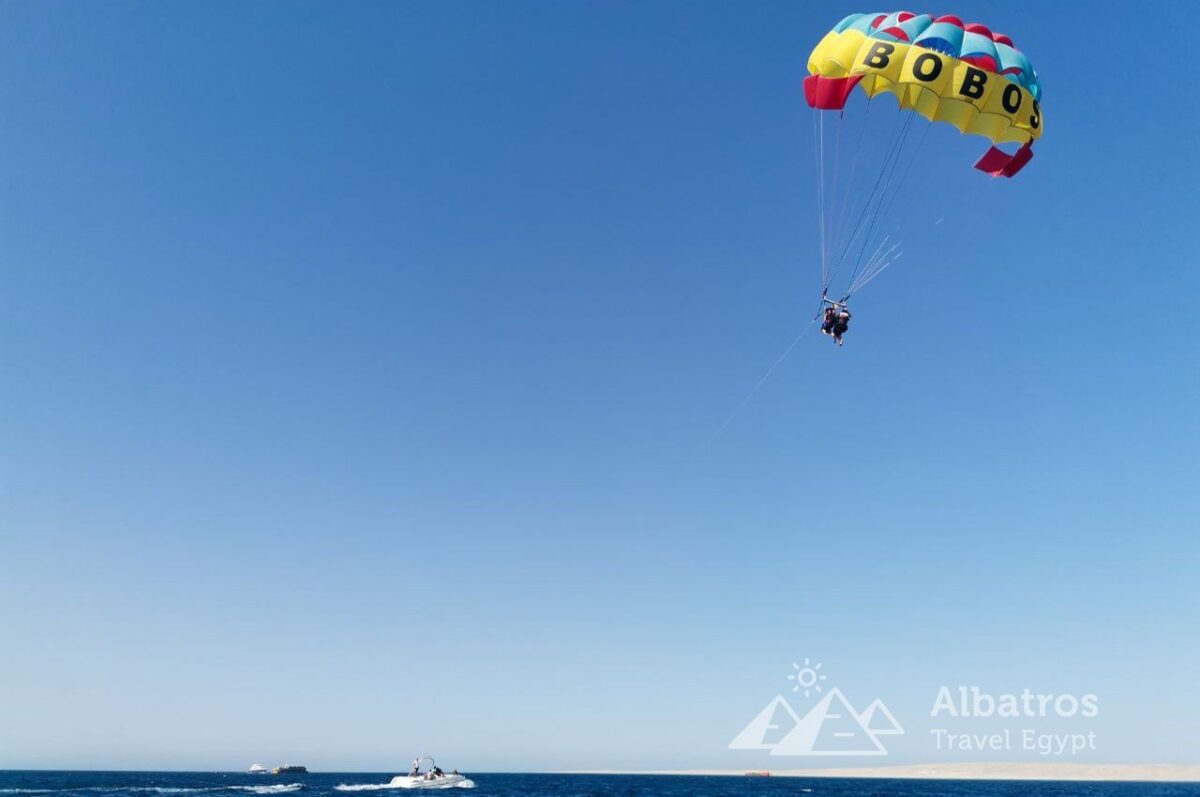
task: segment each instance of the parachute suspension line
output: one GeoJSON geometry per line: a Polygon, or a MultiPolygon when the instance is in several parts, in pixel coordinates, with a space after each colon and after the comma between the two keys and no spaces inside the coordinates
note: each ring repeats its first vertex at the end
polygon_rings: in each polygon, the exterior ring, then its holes
{"type": "Polygon", "coordinates": [[[814,115],[813,119],[814,129],[815,154],[818,180],[817,195],[818,228],[820,239],[820,250],[823,280],[825,279],[827,272],[824,201],[824,121],[820,110],[814,108],[814,115]]]}
{"type": "Polygon", "coordinates": [[[881,260],[871,268],[870,272],[865,272],[856,283],[854,290],[857,291],[869,283],[896,261],[904,254],[902,249],[881,260]]]}
{"type": "MultiPolygon", "coordinates": [[[[845,231],[844,226],[852,200],[854,185],[862,142],[869,121],[872,105],[868,100],[862,123],[859,129],[851,159],[848,181],[840,210],[836,214],[834,225],[834,252],[839,251],[841,240],[845,231]]],[[[843,107],[842,114],[845,112],[843,107]]]]}
{"type": "MultiPolygon", "coordinates": [[[[886,257],[891,251],[883,252],[884,247],[890,238],[890,234],[886,234],[883,239],[867,261],[869,264],[873,264],[882,257],[886,257]]],[[[853,281],[848,288],[847,292],[851,292],[855,283],[853,281]]],[[[892,248],[893,250],[899,244],[894,244],[892,248]]]]}
{"type": "Polygon", "coordinates": [[[860,277],[856,284],[853,288],[853,292],[857,292],[874,279],[893,263],[900,259],[904,251],[900,251],[885,261],[881,261],[878,265],[869,272],[860,277]]]}
{"type": "MultiPolygon", "coordinates": [[[[898,242],[885,252],[884,248],[891,236],[886,234],[883,240],[872,254],[867,261],[868,265],[864,272],[872,270],[876,264],[891,255],[899,245],[898,242]]],[[[862,280],[861,275],[848,285],[845,293],[839,301],[845,301],[855,291],[862,280]]]]}
{"type": "MultiPolygon", "coordinates": [[[[858,237],[858,233],[862,228],[862,223],[875,200],[881,184],[891,162],[897,152],[897,145],[903,139],[896,134],[882,162],[874,185],[861,209],[840,257],[834,265],[832,271],[834,275],[845,260],[858,237]]],[[[896,127],[903,129],[903,124],[899,121],[903,113],[903,108],[898,108],[896,127]]],[[[911,117],[903,121],[911,121],[911,117]]]]}
{"type": "Polygon", "coordinates": [[[817,127],[820,123],[820,110],[813,108],[812,113],[812,156],[817,175],[817,234],[821,236],[821,274],[824,278],[824,153],[822,149],[821,135],[817,127]]]}
{"type": "Polygon", "coordinates": [[[839,173],[841,154],[841,150],[843,110],[839,112],[835,122],[833,165],[832,175],[830,183],[830,194],[827,205],[826,214],[824,257],[822,272],[822,297],[826,295],[828,286],[824,280],[828,279],[835,242],[833,221],[838,202],[839,173]]]}
{"type": "Polygon", "coordinates": [[[888,238],[885,237],[884,242],[879,246],[855,281],[847,288],[847,297],[856,292],[870,282],[902,255],[902,251],[896,252],[901,243],[897,242],[885,251],[881,251],[888,238]]]}
{"type": "MultiPolygon", "coordinates": [[[[859,255],[849,281],[853,285],[864,264],[863,257],[883,205],[893,182],[905,141],[907,140],[911,125],[913,115],[911,113],[905,120],[901,130],[890,166],[886,169],[887,177],[876,203],[860,247],[859,255]]],[[[848,290],[843,299],[848,299],[852,291],[848,290]]]]}
{"type": "MultiPolygon", "coordinates": [[[[905,165],[899,180],[892,191],[885,207],[882,194],[876,218],[889,219],[891,210],[907,182],[910,173],[922,149],[933,122],[927,119],[915,146],[905,160],[905,165]]],[[[873,255],[865,264],[859,263],[863,273],[852,279],[851,287],[847,289],[846,298],[859,290],[875,278],[901,256],[900,252],[887,259],[887,253],[877,261],[873,255]]],[[[893,174],[902,157],[903,143],[893,166],[893,174]]],[[[888,186],[884,188],[886,193],[890,188],[893,179],[889,177],[888,186]]],[[[903,131],[906,139],[911,131],[911,127],[903,131]]],[[[864,239],[864,251],[869,237],[869,232],[868,237],[864,239]]],[[[884,242],[890,237],[885,235],[884,242]]]]}
{"type": "Polygon", "coordinates": [[[889,194],[897,168],[903,155],[903,151],[911,128],[912,116],[908,115],[901,126],[894,146],[890,151],[890,161],[886,165],[882,174],[883,180],[878,194],[874,199],[874,210],[869,212],[867,231],[863,237],[857,265],[862,266],[862,257],[869,242],[871,232],[877,220],[880,216],[885,199],[889,194]]]}
{"type": "Polygon", "coordinates": [[[828,269],[829,258],[828,247],[828,233],[826,219],[825,149],[825,113],[819,111],[819,128],[821,153],[820,164],[821,190],[821,207],[820,211],[821,217],[822,257],[823,271],[828,269]]]}
{"type": "Polygon", "coordinates": [[[919,158],[929,131],[933,124],[932,120],[927,120],[926,124],[921,133],[916,146],[911,155],[908,159],[900,180],[892,193],[887,206],[879,216],[885,220],[889,218],[892,209],[906,184],[913,165],[919,158]]]}

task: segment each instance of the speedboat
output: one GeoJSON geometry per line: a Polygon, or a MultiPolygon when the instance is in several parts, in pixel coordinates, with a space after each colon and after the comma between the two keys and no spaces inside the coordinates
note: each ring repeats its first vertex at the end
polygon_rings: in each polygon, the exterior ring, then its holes
{"type": "Polygon", "coordinates": [[[461,774],[447,774],[436,776],[429,773],[421,775],[396,776],[388,784],[390,788],[417,789],[470,788],[474,786],[473,782],[461,774]]]}
{"type": "Polygon", "coordinates": [[[410,774],[393,777],[388,786],[389,788],[420,789],[472,788],[476,785],[470,779],[456,772],[446,773],[442,771],[431,756],[426,755],[418,758],[410,774]],[[425,762],[429,762],[427,768],[421,773],[421,769],[425,762]]]}
{"type": "Polygon", "coordinates": [[[254,763],[256,764],[251,765],[247,771],[250,774],[267,774],[268,772],[267,768],[262,765],[258,763],[254,763]]]}

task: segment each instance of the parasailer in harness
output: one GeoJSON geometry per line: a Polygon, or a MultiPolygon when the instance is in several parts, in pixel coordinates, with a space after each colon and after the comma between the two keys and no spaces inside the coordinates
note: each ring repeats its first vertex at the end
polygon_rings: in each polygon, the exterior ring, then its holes
{"type": "Polygon", "coordinates": [[[848,330],[848,326],[851,316],[851,312],[843,305],[837,313],[832,335],[838,346],[843,346],[843,334],[848,330]]]}
{"type": "Polygon", "coordinates": [[[824,335],[831,335],[836,322],[837,313],[835,307],[831,306],[824,309],[821,331],[824,335]]]}
{"type": "Polygon", "coordinates": [[[821,330],[823,334],[832,336],[834,340],[839,346],[843,346],[843,335],[848,329],[848,324],[852,315],[845,304],[824,299],[830,306],[823,311],[821,330]]]}

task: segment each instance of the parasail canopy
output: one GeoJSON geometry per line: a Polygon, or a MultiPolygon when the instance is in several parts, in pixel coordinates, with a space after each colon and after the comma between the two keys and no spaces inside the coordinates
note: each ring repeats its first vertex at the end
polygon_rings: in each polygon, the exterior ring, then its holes
{"type": "Polygon", "coordinates": [[[994,144],[976,164],[976,168],[995,176],[1012,177],[1032,159],[1032,143],[1042,136],[1041,85],[1031,63],[1010,38],[978,23],[965,23],[955,15],[934,16],[904,12],[852,14],[841,21],[815,47],[808,59],[809,76],[804,83],[806,100],[815,110],[840,111],[857,86],[871,99],[888,92],[896,97],[902,109],[909,109],[933,122],[946,122],[964,133],[982,135],[994,144]],[[1022,145],[1010,155],[994,145],[1008,141],[1022,145]]]}

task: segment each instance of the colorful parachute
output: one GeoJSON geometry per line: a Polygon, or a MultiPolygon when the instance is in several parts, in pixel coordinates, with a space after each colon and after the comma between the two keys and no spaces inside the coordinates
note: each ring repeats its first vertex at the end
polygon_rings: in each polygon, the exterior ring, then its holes
{"type": "MultiPolygon", "coordinates": [[[[899,258],[898,226],[883,234],[892,221],[891,211],[932,125],[945,122],[962,132],[984,136],[993,144],[974,166],[993,177],[1013,177],[1032,160],[1032,144],[1042,136],[1041,84],[1031,63],[1008,36],[950,15],[935,17],[904,12],[850,14],[821,39],[808,58],[809,75],[804,81],[805,98],[814,111],[814,140],[818,170],[818,221],[821,229],[822,299],[826,299],[841,269],[850,272],[838,294],[842,303],[899,258]],[[896,114],[869,112],[883,94],[894,96],[896,114]],[[867,100],[858,120],[848,102],[859,86],[867,100]],[[885,124],[892,119],[892,129],[882,138],[864,134],[870,125],[885,124]],[[833,118],[832,140],[827,144],[826,117],[833,118]],[[855,185],[856,176],[866,179],[866,185],[855,185]],[[914,117],[929,121],[913,125],[914,117]],[[848,150],[849,164],[840,162],[848,150]],[[910,137],[912,128],[925,129],[910,137]]],[[[911,213],[919,203],[902,203],[899,210],[911,213]]]]}
{"type": "Polygon", "coordinates": [[[965,24],[960,18],[950,15],[935,17],[902,12],[849,15],[822,39],[809,57],[805,93],[809,105],[820,110],[841,110],[854,87],[859,86],[872,98],[885,91],[895,95],[903,108],[911,109],[932,121],[949,122],[963,132],[982,135],[993,142],[1020,142],[1023,146],[1012,156],[993,146],[975,166],[995,176],[1013,177],[1032,157],[1032,142],[1041,136],[1043,127],[1040,104],[1041,87],[1031,63],[1015,46],[1011,38],[977,23],[965,24]]]}

